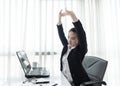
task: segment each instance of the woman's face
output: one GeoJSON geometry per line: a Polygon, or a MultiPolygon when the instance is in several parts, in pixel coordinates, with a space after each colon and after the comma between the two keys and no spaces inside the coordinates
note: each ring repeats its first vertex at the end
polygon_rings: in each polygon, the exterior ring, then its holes
{"type": "Polygon", "coordinates": [[[74,47],[78,45],[78,38],[76,33],[72,31],[71,30],[68,34],[68,44],[70,47],[74,47]]]}

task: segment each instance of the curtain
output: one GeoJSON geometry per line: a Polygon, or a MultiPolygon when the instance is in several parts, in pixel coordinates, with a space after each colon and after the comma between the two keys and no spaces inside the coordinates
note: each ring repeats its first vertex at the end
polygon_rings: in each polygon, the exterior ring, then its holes
{"type": "Polygon", "coordinates": [[[119,81],[120,79],[120,60],[120,53],[119,55],[120,49],[120,44],[119,46],[120,40],[120,33],[119,35],[120,29],[120,24],[119,26],[120,18],[120,1],[118,0],[85,0],[85,22],[83,22],[84,25],[86,29],[88,42],[88,55],[93,55],[98,56],[104,59],[108,60],[108,65],[106,73],[104,78],[108,85],[109,86],[116,86],[120,85],[119,81]]]}
{"type": "MultiPolygon", "coordinates": [[[[14,76],[14,73],[12,72],[16,67],[16,70],[20,70],[20,69],[19,65],[14,65],[19,63],[16,55],[16,51],[23,50],[27,53],[30,60],[31,61],[37,61],[41,64],[38,65],[46,66],[49,68],[55,67],[59,69],[59,65],[55,65],[59,63],[59,59],[62,47],[62,45],[59,39],[57,32],[56,23],[57,25],[58,14],[60,10],[66,8],[69,10],[73,10],[78,18],[80,19],[84,28],[86,32],[88,44],[88,51],[87,55],[91,55],[100,57],[104,59],[108,60],[108,65],[106,73],[104,79],[107,82],[108,86],[116,86],[120,85],[119,81],[120,79],[120,67],[119,69],[120,63],[119,64],[120,58],[120,53],[119,55],[120,49],[120,33],[119,35],[120,29],[120,24],[119,26],[120,18],[120,1],[118,0],[0,0],[0,62],[0,67],[3,69],[0,71],[3,75],[0,77],[0,81],[3,80],[9,80],[9,77],[19,77],[19,72],[23,74],[23,71],[18,71],[18,75],[14,76]],[[50,65],[51,62],[54,62],[54,64],[50,65]]],[[[62,19],[63,26],[67,38],[67,36],[69,28],[73,27],[71,18],[67,17],[66,17],[62,19]]]]}

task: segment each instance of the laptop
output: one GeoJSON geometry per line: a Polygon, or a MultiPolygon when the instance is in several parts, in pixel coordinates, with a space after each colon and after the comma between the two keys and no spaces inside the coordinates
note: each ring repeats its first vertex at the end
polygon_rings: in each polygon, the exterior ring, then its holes
{"type": "Polygon", "coordinates": [[[26,55],[25,51],[17,51],[16,53],[21,65],[23,70],[25,74],[26,79],[27,78],[31,78],[35,77],[36,78],[40,78],[49,77],[50,75],[49,71],[44,67],[39,67],[33,68],[30,63],[28,59],[27,54],[26,55]]]}

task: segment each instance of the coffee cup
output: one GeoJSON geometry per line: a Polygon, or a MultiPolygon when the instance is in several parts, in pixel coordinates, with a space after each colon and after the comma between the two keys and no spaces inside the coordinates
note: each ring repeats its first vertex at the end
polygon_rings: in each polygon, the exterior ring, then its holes
{"type": "Polygon", "coordinates": [[[33,62],[32,65],[33,68],[37,68],[37,62],[33,62]]]}

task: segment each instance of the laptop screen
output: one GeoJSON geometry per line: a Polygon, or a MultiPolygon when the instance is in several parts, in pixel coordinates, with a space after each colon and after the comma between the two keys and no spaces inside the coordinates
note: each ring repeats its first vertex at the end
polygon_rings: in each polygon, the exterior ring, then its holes
{"type": "Polygon", "coordinates": [[[20,51],[16,52],[16,53],[18,57],[22,67],[26,75],[30,70],[31,68],[30,62],[28,60],[26,53],[23,51],[20,51]]]}

